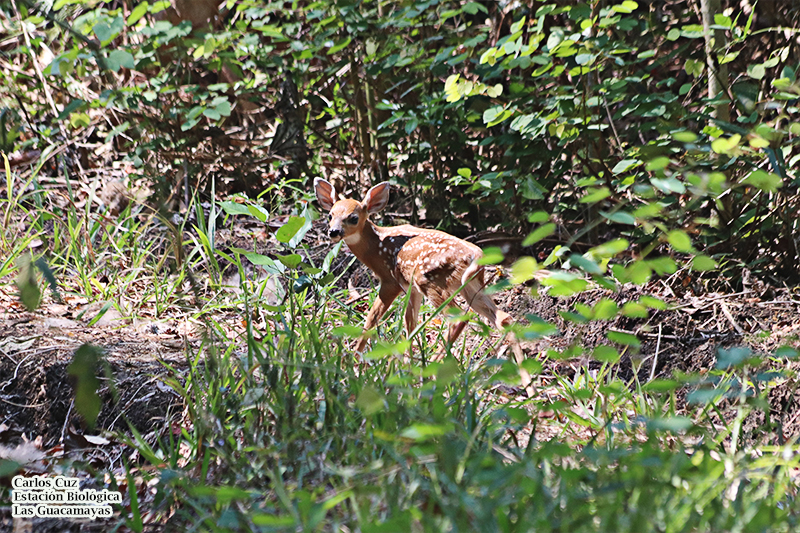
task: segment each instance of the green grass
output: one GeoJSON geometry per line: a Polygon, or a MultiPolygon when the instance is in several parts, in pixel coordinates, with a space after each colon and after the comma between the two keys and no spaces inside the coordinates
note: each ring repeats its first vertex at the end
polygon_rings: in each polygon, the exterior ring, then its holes
{"type": "MultiPolygon", "coordinates": [[[[52,194],[33,184],[29,192],[1,199],[2,278],[9,284],[33,239],[48,240],[33,259],[45,259],[64,293],[112,303],[126,316],[166,316],[176,312],[204,324],[203,346],[185,355],[187,372],[165,365],[164,381],[182,396],[187,409],[166,414],[163,430],[147,438],[132,430],[119,436],[126,444],[127,493],[119,525],[143,532],[150,522],[188,531],[665,531],[794,531],[800,525],[795,470],[800,467],[796,445],[772,446],[778,429],[768,415],[767,390],[774,376],[759,373],[765,362],[747,353],[720,352],[720,365],[704,376],[685,376],[642,383],[620,379],[618,356],[597,367],[581,366],[570,376],[541,376],[546,360],[532,365],[540,395],[530,399],[517,389],[518,371],[509,361],[494,359],[487,348],[476,354],[461,343],[441,362],[424,364],[422,356],[406,361],[399,311],[388,317],[373,351],[362,359],[349,349],[363,319],[347,305],[330,269],[332,254],[319,266],[294,257],[304,246],[282,235],[283,259],[265,258],[246,250],[220,251],[213,238],[216,216],[198,209],[194,228],[175,228],[134,206],[114,221],[73,205],[57,207],[52,194]],[[248,279],[243,256],[262,263],[283,289],[277,304],[265,280],[248,279]],[[222,263],[231,263],[245,281],[237,293],[223,288],[222,263]],[[747,417],[763,421],[745,430],[747,417]]],[[[429,355],[439,350],[420,333],[414,342],[416,353],[429,355]]],[[[542,331],[540,323],[517,333],[542,331]]],[[[798,355],[791,349],[780,357],[798,355]]]]}

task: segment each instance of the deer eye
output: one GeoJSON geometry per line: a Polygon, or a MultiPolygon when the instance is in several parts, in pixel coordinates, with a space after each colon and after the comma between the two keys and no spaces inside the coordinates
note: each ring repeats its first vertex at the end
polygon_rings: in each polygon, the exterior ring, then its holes
{"type": "Polygon", "coordinates": [[[347,220],[349,224],[356,225],[358,224],[359,220],[359,215],[355,213],[354,213],[349,216],[347,220]]]}

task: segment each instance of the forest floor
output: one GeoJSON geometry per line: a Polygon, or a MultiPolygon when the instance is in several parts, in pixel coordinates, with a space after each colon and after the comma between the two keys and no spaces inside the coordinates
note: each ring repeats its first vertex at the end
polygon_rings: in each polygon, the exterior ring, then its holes
{"type": "MultiPolygon", "coordinates": [[[[11,283],[0,287],[0,387],[0,447],[17,441],[22,435],[43,451],[62,453],[71,446],[85,447],[84,430],[74,411],[68,366],[76,349],[86,342],[102,347],[114,381],[105,383],[100,392],[104,402],[94,434],[107,430],[126,431],[130,423],[144,434],[163,428],[166,415],[182,412],[181,397],[161,380],[165,375],[184,372],[203,341],[203,324],[184,315],[151,319],[123,317],[112,307],[94,325],[87,324],[103,303],[67,294],[56,304],[49,295],[35,312],[28,312],[20,305],[11,283]]],[[[797,346],[800,335],[800,296],[787,289],[764,288],[727,294],[694,292],[685,281],[674,279],[652,281],[644,286],[627,286],[617,293],[596,288],[571,297],[555,298],[521,285],[493,295],[498,306],[518,317],[534,315],[558,327],[559,334],[522,344],[527,356],[544,361],[543,382],[557,375],[568,378],[579,367],[596,365],[589,358],[553,359],[544,356],[549,349],[560,351],[579,342],[587,353],[605,341],[608,330],[636,334],[642,345],[632,356],[624,354],[616,371],[627,380],[634,378],[634,368],[641,384],[656,378],[669,378],[676,372],[706,372],[714,367],[718,350],[745,345],[756,354],[767,356],[783,345],[797,346]],[[619,317],[611,321],[574,322],[565,320],[562,314],[574,311],[575,302],[591,305],[601,298],[613,299],[620,307],[645,295],[659,297],[670,308],[650,311],[648,319],[619,317]]],[[[794,378],[775,384],[770,395],[772,412],[782,418],[785,437],[800,436],[800,412],[794,378]]],[[[238,329],[244,346],[244,326],[239,315],[230,314],[226,320],[233,336],[238,329]]],[[[467,354],[479,349],[480,336],[466,334],[467,354]]],[[[363,280],[370,274],[360,265],[354,265],[352,278],[363,280]]],[[[322,222],[317,222],[309,237],[322,240],[322,222]]],[[[356,316],[365,314],[370,302],[361,297],[356,316]]],[[[343,247],[341,263],[349,262],[349,252],[343,247]]]]}
{"type": "MultiPolygon", "coordinates": [[[[0,285],[0,458],[14,458],[31,471],[49,472],[48,465],[68,458],[92,466],[98,471],[121,472],[127,446],[114,435],[129,434],[131,425],[150,443],[171,430],[178,433],[185,417],[183,398],[168,383],[168,378],[182,381],[191,367],[189,358],[202,352],[205,326],[189,314],[138,313],[138,318],[124,317],[113,307],[91,324],[103,304],[64,289],[59,303],[48,292],[36,312],[28,312],[20,305],[13,282],[0,285]],[[74,409],[74,394],[68,367],[76,350],[86,342],[103,348],[108,370],[99,372],[103,405],[95,428],[87,428],[74,409]]],[[[520,318],[533,315],[558,327],[558,334],[522,343],[526,356],[543,362],[543,372],[536,377],[537,393],[555,402],[560,399],[554,382],[602,366],[587,356],[564,359],[547,356],[579,344],[587,355],[597,346],[608,342],[608,331],[633,333],[641,342],[641,348],[624,352],[614,371],[630,385],[673,377],[676,373],[706,373],[714,368],[718,351],[743,346],[764,357],[764,366],[784,365],[785,376],[771,384],[770,414],[779,424],[784,439],[800,437],[800,417],[797,362],[787,359],[767,361],[780,346],[800,346],[800,296],[785,288],[776,289],[754,282],[746,290],[727,294],[702,292],[697,282],[676,275],[640,286],[624,286],[618,293],[596,288],[568,297],[558,298],[522,285],[494,294],[497,305],[520,318]],[[636,302],[644,294],[662,299],[669,308],[650,311],[647,318],[618,317],[612,321],[568,321],[576,303],[592,304],[607,297],[622,307],[626,302],[636,302]]],[[[215,317],[215,322],[228,330],[228,337],[242,340],[232,353],[245,349],[245,325],[240,314],[230,310],[215,317]]],[[[317,221],[305,239],[313,243],[308,249],[318,265],[328,250],[322,221],[317,221]]],[[[350,266],[350,285],[369,287],[370,274],[358,263],[350,266]]],[[[218,231],[220,243],[237,246],[235,235],[251,230],[234,227],[242,222],[231,221],[232,227],[218,231]]],[[[489,352],[480,336],[465,334],[466,354],[489,352]]],[[[499,402],[525,398],[525,392],[520,388],[499,387],[499,402]]],[[[530,423],[539,440],[558,436],[540,420],[530,423]]],[[[364,297],[354,299],[355,315],[362,318],[371,303],[364,297]]],[[[352,257],[344,247],[333,266],[340,269],[351,263],[352,257]]],[[[270,233],[264,230],[261,253],[269,253],[270,233]]],[[[428,338],[434,343],[435,327],[429,327],[428,338]]],[[[686,390],[679,393],[679,401],[685,401],[686,390]]]]}

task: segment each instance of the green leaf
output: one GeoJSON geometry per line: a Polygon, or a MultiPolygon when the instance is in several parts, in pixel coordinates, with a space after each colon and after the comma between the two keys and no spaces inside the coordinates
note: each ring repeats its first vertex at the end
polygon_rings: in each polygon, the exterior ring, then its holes
{"type": "Polygon", "coordinates": [[[782,187],[782,179],[775,174],[767,172],[761,169],[757,169],[750,173],[743,181],[743,183],[753,186],[761,190],[774,193],[778,188],[782,187]]]}
{"type": "Polygon", "coordinates": [[[592,353],[592,357],[596,360],[603,363],[608,363],[612,364],[618,362],[622,356],[620,354],[614,347],[606,345],[599,345],[594,348],[592,353]]]}
{"type": "Polygon", "coordinates": [[[622,3],[611,7],[613,11],[619,13],[627,14],[631,13],[638,8],[638,3],[632,0],[624,0],[622,3]]]}
{"type": "Polygon", "coordinates": [[[671,392],[679,389],[685,385],[677,380],[663,379],[655,379],[643,385],[642,390],[644,391],[657,393],[662,392],[671,392]]]}
{"type": "Polygon", "coordinates": [[[663,310],[667,309],[667,304],[663,301],[657,298],[648,295],[640,296],[639,302],[643,305],[647,307],[652,309],[663,310]]]}
{"type": "Polygon", "coordinates": [[[109,25],[106,22],[102,21],[97,23],[93,27],[93,31],[96,36],[101,43],[111,40],[114,36],[109,25]]]}
{"type": "Polygon", "coordinates": [[[580,198],[579,202],[588,204],[595,203],[603,200],[611,195],[611,191],[606,187],[600,187],[602,188],[589,189],[586,195],[580,198]]]}
{"type": "Polygon", "coordinates": [[[651,419],[647,422],[647,429],[650,431],[666,431],[676,433],[684,432],[692,428],[693,424],[690,418],[682,416],[673,416],[671,417],[659,417],[651,419]]]}
{"type": "Polygon", "coordinates": [[[585,279],[578,277],[577,275],[561,271],[555,271],[541,281],[542,285],[550,287],[548,294],[555,296],[569,296],[586,290],[588,283],[585,279]]]}
{"type": "Polygon", "coordinates": [[[543,225],[536,229],[532,232],[523,240],[522,245],[524,247],[530,246],[535,243],[540,241],[545,238],[551,235],[555,232],[556,226],[554,223],[549,223],[543,225]]]}
{"type": "Polygon", "coordinates": [[[612,222],[620,224],[635,225],[636,221],[633,215],[624,211],[616,211],[618,212],[610,213],[600,212],[600,215],[612,222]]]}
{"type": "Polygon", "coordinates": [[[617,331],[609,331],[606,335],[611,341],[636,348],[640,348],[641,343],[635,335],[628,333],[617,331]]]}
{"type": "Polygon", "coordinates": [[[747,70],[747,74],[752,78],[760,80],[765,76],[765,66],[762,64],[754,64],[752,65],[748,65],[747,70]]]}
{"type": "Polygon", "coordinates": [[[266,221],[269,215],[268,211],[261,206],[250,204],[246,206],[246,213],[253,215],[255,217],[262,222],[266,221]]]}
{"type": "Polygon", "coordinates": [[[592,255],[598,258],[610,258],[628,249],[630,245],[629,240],[620,238],[606,242],[589,250],[592,255]]]}
{"type": "Polygon", "coordinates": [[[70,115],[70,124],[73,128],[88,127],[91,123],[91,119],[87,113],[74,113],[70,115]]]}
{"type": "Polygon", "coordinates": [[[463,6],[463,11],[471,15],[476,15],[479,10],[485,13],[489,13],[487,7],[480,3],[471,1],[463,6]]]}
{"type": "Polygon", "coordinates": [[[723,370],[731,369],[733,367],[740,367],[744,365],[758,361],[760,359],[754,356],[752,350],[748,347],[734,347],[730,349],[719,349],[717,355],[716,369],[723,370]]]}
{"type": "Polygon", "coordinates": [[[729,154],[738,148],[741,137],[739,134],[735,134],[728,138],[719,138],[714,140],[711,145],[713,151],[719,154],[729,154]]]}
{"type": "Polygon", "coordinates": [[[512,111],[500,105],[496,105],[487,109],[483,115],[483,120],[487,127],[491,127],[501,123],[512,116],[512,111]]]}
{"type": "Polygon", "coordinates": [[[147,13],[149,5],[148,1],[143,1],[134,8],[130,13],[126,22],[128,26],[133,26],[147,13]]]}
{"type": "Polygon", "coordinates": [[[78,99],[71,101],[63,110],[58,116],[57,120],[63,120],[72,114],[76,110],[85,104],[84,100],[78,99]]]}
{"type": "Polygon", "coordinates": [[[620,161],[613,167],[612,172],[615,174],[619,174],[625,172],[642,164],[641,160],[635,159],[626,159],[620,161]]]}
{"type": "Polygon", "coordinates": [[[443,436],[454,430],[453,424],[429,424],[415,423],[400,432],[400,436],[409,439],[416,441],[425,441],[435,437],[443,436]]]}
{"type": "Polygon", "coordinates": [[[360,336],[363,331],[361,327],[352,325],[344,325],[332,328],[331,333],[334,337],[339,337],[356,338],[360,336]]]}
{"type": "Polygon", "coordinates": [[[670,245],[676,250],[682,252],[689,252],[693,251],[693,248],[690,237],[682,230],[672,230],[667,235],[667,239],[670,245]]]}
{"type": "Polygon", "coordinates": [[[250,206],[241,204],[231,201],[221,201],[219,205],[223,211],[229,215],[246,215],[251,214],[249,208],[250,206]]]}
{"type": "Polygon", "coordinates": [[[290,254],[288,255],[277,255],[278,260],[288,268],[294,268],[298,266],[302,261],[302,257],[298,254],[290,254]]]}
{"type": "Polygon", "coordinates": [[[576,254],[571,254],[569,258],[570,264],[590,274],[602,274],[603,272],[599,265],[592,260],[586,257],[576,254]]]}
{"type": "Polygon", "coordinates": [[[120,68],[133,69],[135,66],[135,61],[133,56],[129,51],[117,49],[111,52],[107,57],[106,61],[108,68],[114,72],[118,72],[120,68]]]}
{"type": "Polygon", "coordinates": [[[657,157],[651,160],[646,164],[645,169],[649,171],[653,171],[662,170],[667,167],[670,163],[669,157],[660,156],[662,157],[657,157]]]}
{"type": "Polygon", "coordinates": [[[665,256],[647,260],[647,264],[656,272],[660,275],[668,275],[672,274],[677,271],[677,267],[674,260],[669,257],[665,256]]]}
{"type": "Polygon", "coordinates": [[[89,426],[94,427],[98,415],[101,409],[102,403],[97,391],[100,386],[100,381],[96,374],[102,362],[103,350],[90,344],[83,344],[76,351],[67,369],[69,375],[75,379],[75,407],[89,426]]]}
{"type": "Polygon", "coordinates": [[[687,59],[684,64],[684,69],[686,72],[688,74],[695,77],[699,77],[702,75],[704,68],[703,62],[691,59],[687,59]]]}
{"type": "Polygon", "coordinates": [[[368,416],[383,411],[385,408],[385,401],[383,396],[374,388],[370,386],[365,386],[360,392],[354,404],[360,409],[364,415],[368,416]]]}
{"type": "Polygon", "coordinates": [[[38,286],[34,268],[30,255],[25,254],[19,257],[17,261],[17,265],[19,272],[15,283],[19,291],[19,298],[23,305],[27,310],[32,312],[39,307],[41,300],[41,292],[38,286]]]}
{"type": "Polygon", "coordinates": [[[594,305],[592,314],[594,319],[599,320],[609,320],[615,318],[618,312],[618,305],[614,301],[607,298],[603,298],[594,305]]]}
{"type": "Polygon", "coordinates": [[[297,522],[291,515],[279,516],[261,513],[257,514],[249,514],[249,520],[255,525],[260,526],[264,526],[268,528],[293,528],[297,522]]]}
{"type": "Polygon", "coordinates": [[[699,271],[709,271],[714,270],[717,266],[716,262],[708,256],[704,255],[697,255],[692,260],[692,269],[699,271]]]}
{"type": "Polygon", "coordinates": [[[621,311],[624,316],[632,318],[646,318],[650,315],[647,310],[644,306],[639,303],[635,302],[626,302],[623,306],[622,311],[621,311]]]}
{"type": "Polygon", "coordinates": [[[306,221],[304,217],[292,216],[290,218],[275,234],[277,240],[282,243],[288,243],[297,232],[302,228],[306,221]]]}
{"type": "Polygon", "coordinates": [[[488,247],[483,250],[483,255],[478,261],[478,265],[490,265],[502,263],[505,258],[503,253],[501,249],[497,247],[488,247]]]}
{"type": "Polygon", "coordinates": [[[676,141],[684,143],[692,143],[698,139],[697,135],[690,131],[682,130],[684,131],[677,131],[672,133],[672,136],[676,141]]]}
{"type": "Polygon", "coordinates": [[[537,262],[533,257],[525,256],[517,260],[511,267],[511,282],[514,284],[521,284],[533,279],[535,274],[540,270],[540,268],[537,262]]]}
{"type": "Polygon", "coordinates": [[[350,36],[349,36],[342,40],[341,40],[327,51],[327,55],[331,55],[338,52],[348,46],[352,40],[350,36]]]}

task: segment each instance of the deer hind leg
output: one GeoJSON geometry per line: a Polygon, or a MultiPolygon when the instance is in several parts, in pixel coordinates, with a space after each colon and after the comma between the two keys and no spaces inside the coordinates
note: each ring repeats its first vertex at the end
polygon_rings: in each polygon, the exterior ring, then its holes
{"type": "Polygon", "coordinates": [[[493,326],[500,330],[505,326],[512,324],[514,320],[512,316],[498,309],[490,297],[483,291],[484,283],[484,273],[483,268],[476,263],[472,263],[464,272],[461,280],[464,285],[462,291],[462,295],[470,308],[483,317],[493,326]]]}
{"type": "MultiPolygon", "coordinates": [[[[408,287],[409,294],[409,298],[404,317],[405,321],[405,326],[407,337],[410,337],[412,333],[416,328],[418,323],[418,316],[423,297],[423,295],[417,287],[412,284],[408,287]]],[[[411,350],[411,346],[409,346],[409,351],[411,350]]]]}
{"type": "MultiPolygon", "coordinates": [[[[477,274],[471,266],[465,273],[462,279],[466,282],[462,293],[470,307],[498,329],[502,331],[504,327],[514,323],[514,318],[507,313],[497,308],[493,301],[483,290],[483,271],[478,269],[477,274]],[[466,281],[473,276],[472,280],[466,281]]],[[[533,397],[535,392],[531,376],[522,365],[525,359],[524,353],[518,340],[511,333],[509,339],[511,348],[515,361],[519,367],[519,371],[521,382],[529,397],[533,397]]]]}

